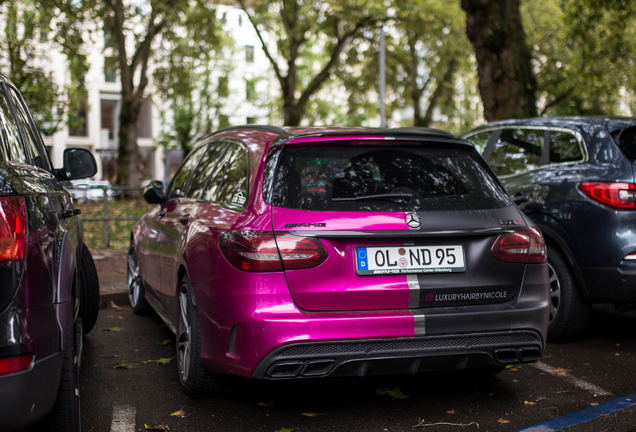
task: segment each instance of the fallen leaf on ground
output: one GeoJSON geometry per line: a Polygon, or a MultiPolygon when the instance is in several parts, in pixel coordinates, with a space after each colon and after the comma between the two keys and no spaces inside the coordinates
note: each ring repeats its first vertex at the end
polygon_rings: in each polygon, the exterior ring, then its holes
{"type": "Polygon", "coordinates": [[[162,364],[167,364],[169,363],[177,357],[175,356],[171,358],[161,358],[157,360],[149,360],[149,362],[161,363],[162,364]]]}
{"type": "Polygon", "coordinates": [[[258,406],[272,406],[275,404],[272,402],[260,402],[259,401],[258,406]]]}
{"type": "Polygon", "coordinates": [[[184,418],[186,415],[185,411],[182,409],[178,411],[171,414],[169,415],[172,416],[176,416],[182,418],[184,418]]]}
{"type": "Polygon", "coordinates": [[[281,429],[274,431],[277,432],[292,432],[297,429],[295,428],[281,428],[281,429]]]}
{"type": "Polygon", "coordinates": [[[501,424],[507,424],[511,422],[502,418],[500,418],[497,422],[501,424]]]}
{"type": "Polygon", "coordinates": [[[117,319],[122,320],[124,319],[123,316],[118,316],[117,319]]]}
{"type": "Polygon", "coordinates": [[[572,390],[566,389],[562,389],[559,391],[555,392],[555,394],[566,393],[573,393],[576,391],[572,390]]]}
{"type": "Polygon", "coordinates": [[[108,328],[103,328],[100,330],[104,331],[117,332],[122,330],[122,328],[118,327],[112,327],[108,328]]]}
{"type": "Polygon", "coordinates": [[[120,312],[125,311],[125,309],[124,308],[117,305],[112,301],[111,300],[110,305],[109,303],[110,307],[115,309],[116,310],[120,312]]]}
{"type": "Polygon", "coordinates": [[[133,363],[127,362],[129,361],[126,361],[115,364],[112,368],[131,369],[137,368],[138,365],[133,363]]]}
{"type": "Polygon", "coordinates": [[[394,399],[405,399],[409,397],[410,397],[410,395],[406,395],[403,393],[401,391],[398,387],[395,388],[391,390],[386,389],[376,389],[376,391],[378,395],[387,395],[387,394],[393,398],[394,399]]]}
{"type": "Polygon", "coordinates": [[[589,404],[592,406],[596,406],[600,404],[594,402],[589,404]]]}
{"type": "Polygon", "coordinates": [[[445,412],[448,414],[455,414],[456,412],[456,411],[454,408],[445,412]]]}
{"type": "Polygon", "coordinates": [[[547,397],[538,397],[536,400],[537,402],[543,400],[547,399],[545,398],[547,397]]]}
{"type": "Polygon", "coordinates": [[[162,341],[164,342],[158,342],[157,344],[160,346],[165,346],[170,344],[170,339],[166,340],[162,341]]]}
{"type": "Polygon", "coordinates": [[[573,370],[569,369],[561,368],[557,368],[552,371],[559,373],[569,373],[573,370]]]}
{"type": "Polygon", "coordinates": [[[324,413],[306,412],[307,413],[302,413],[303,416],[312,417],[317,417],[321,415],[327,415],[324,413]]]}
{"type": "Polygon", "coordinates": [[[149,426],[146,424],[144,424],[146,430],[155,431],[163,431],[167,432],[169,431],[169,427],[167,425],[163,425],[159,422],[155,421],[154,423],[156,424],[149,426]]]}
{"type": "Polygon", "coordinates": [[[525,401],[524,400],[524,404],[527,405],[538,405],[535,402],[525,401]]]}

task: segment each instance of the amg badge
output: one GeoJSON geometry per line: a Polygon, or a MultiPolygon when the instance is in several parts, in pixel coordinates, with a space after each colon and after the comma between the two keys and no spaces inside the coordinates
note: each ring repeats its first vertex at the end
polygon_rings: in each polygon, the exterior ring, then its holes
{"type": "Polygon", "coordinates": [[[285,228],[307,227],[326,227],[326,223],[289,223],[285,225],[285,228]]]}

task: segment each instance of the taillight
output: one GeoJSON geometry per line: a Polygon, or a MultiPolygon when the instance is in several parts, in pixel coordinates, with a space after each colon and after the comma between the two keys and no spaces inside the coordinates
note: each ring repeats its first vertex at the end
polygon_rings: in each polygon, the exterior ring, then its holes
{"type": "Polygon", "coordinates": [[[31,353],[27,354],[14,357],[0,358],[0,375],[5,375],[14,373],[28,369],[31,365],[33,361],[34,355],[31,353]]]}
{"type": "Polygon", "coordinates": [[[19,196],[12,196],[8,197],[0,197],[0,261],[21,261],[24,257],[26,248],[27,230],[26,212],[24,198],[19,196]]]}
{"type": "Polygon", "coordinates": [[[521,228],[514,232],[500,235],[496,240],[491,249],[492,255],[501,261],[508,262],[537,264],[547,262],[547,255],[545,241],[541,232],[537,227],[521,228]]]}
{"type": "Polygon", "coordinates": [[[596,201],[616,209],[636,209],[636,185],[629,183],[601,182],[585,182],[578,185],[579,190],[588,197],[596,201]]]}
{"type": "Polygon", "coordinates": [[[285,233],[274,233],[267,231],[231,231],[222,236],[220,243],[220,248],[227,260],[235,267],[241,270],[256,272],[266,272],[299,269],[316,267],[326,259],[327,251],[318,239],[305,237],[300,237],[285,233]]]}

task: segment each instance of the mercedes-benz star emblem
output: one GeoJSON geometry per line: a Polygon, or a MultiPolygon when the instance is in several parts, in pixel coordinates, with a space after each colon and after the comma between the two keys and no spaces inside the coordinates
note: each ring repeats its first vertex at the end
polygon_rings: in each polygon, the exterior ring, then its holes
{"type": "Polygon", "coordinates": [[[413,229],[421,227],[420,226],[420,220],[419,216],[415,213],[409,212],[411,213],[406,213],[405,217],[405,221],[408,226],[413,229]]]}

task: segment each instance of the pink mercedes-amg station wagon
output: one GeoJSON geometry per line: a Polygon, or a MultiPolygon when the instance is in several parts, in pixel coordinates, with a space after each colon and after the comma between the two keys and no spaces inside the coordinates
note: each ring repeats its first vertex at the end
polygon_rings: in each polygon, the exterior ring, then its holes
{"type": "Polygon", "coordinates": [[[390,129],[242,126],[224,129],[210,135],[191,151],[165,191],[160,181],[151,182],[144,195],[147,201],[157,205],[133,227],[128,263],[129,298],[135,312],[142,313],[152,307],[176,334],[178,371],[184,391],[191,395],[216,390],[220,374],[273,380],[479,368],[488,374],[501,371],[505,365],[538,361],[543,353],[549,315],[549,290],[545,243],[540,230],[516,207],[470,142],[439,130],[414,128],[390,129]]]}

